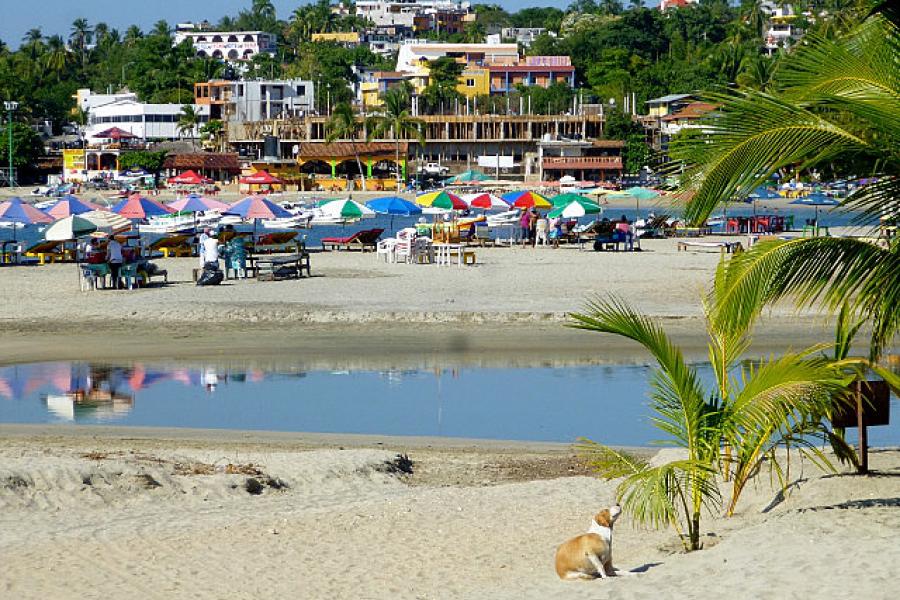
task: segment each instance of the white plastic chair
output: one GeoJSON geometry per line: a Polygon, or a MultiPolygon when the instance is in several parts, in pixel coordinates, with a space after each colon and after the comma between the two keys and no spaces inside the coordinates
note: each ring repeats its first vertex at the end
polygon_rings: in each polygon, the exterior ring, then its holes
{"type": "Polygon", "coordinates": [[[388,238],[378,241],[376,248],[376,255],[381,255],[386,263],[391,263],[396,262],[396,248],[398,240],[395,238],[388,238]]]}

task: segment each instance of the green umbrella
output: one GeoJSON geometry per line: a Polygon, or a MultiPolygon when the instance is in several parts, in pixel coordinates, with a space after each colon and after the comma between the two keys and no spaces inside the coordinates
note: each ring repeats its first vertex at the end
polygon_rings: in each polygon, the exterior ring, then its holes
{"type": "Polygon", "coordinates": [[[570,218],[576,218],[590,214],[599,214],[603,212],[602,207],[588,200],[582,199],[578,199],[570,202],[564,205],[559,205],[554,208],[548,213],[548,217],[553,218],[557,217],[570,218]]]}
{"type": "Polygon", "coordinates": [[[96,231],[98,228],[95,224],[87,219],[74,215],[56,221],[45,230],[45,239],[49,241],[69,241],[96,231]]]}
{"type": "Polygon", "coordinates": [[[591,199],[581,195],[573,193],[565,193],[556,196],[550,199],[554,207],[564,206],[574,202],[585,202],[596,205],[598,203],[591,199]]]}
{"type": "Polygon", "coordinates": [[[485,181],[491,179],[490,177],[476,170],[469,170],[449,178],[445,183],[456,184],[475,183],[485,181]]]}
{"type": "Polygon", "coordinates": [[[320,206],[322,212],[324,216],[346,220],[375,217],[375,212],[369,208],[353,200],[347,199],[343,199],[328,202],[320,206]]]}
{"type": "Polygon", "coordinates": [[[640,200],[649,200],[657,197],[659,193],[649,189],[637,186],[633,186],[623,191],[623,193],[635,198],[636,202],[636,212],[640,213],[640,200]]]}

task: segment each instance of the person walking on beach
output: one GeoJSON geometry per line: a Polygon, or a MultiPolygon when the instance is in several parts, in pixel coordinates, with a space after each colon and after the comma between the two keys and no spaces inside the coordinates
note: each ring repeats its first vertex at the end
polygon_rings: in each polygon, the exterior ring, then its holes
{"type": "Polygon", "coordinates": [[[523,209],[523,211],[520,217],[521,237],[523,248],[529,240],[531,236],[530,227],[531,220],[529,211],[527,209],[523,209]]]}
{"type": "Polygon", "coordinates": [[[123,260],[122,246],[115,237],[110,237],[107,247],[106,256],[111,275],[113,289],[121,289],[120,272],[122,266],[123,260]]]}
{"type": "Polygon", "coordinates": [[[534,248],[536,244],[536,238],[537,224],[539,219],[539,215],[536,209],[532,207],[528,214],[529,218],[529,222],[528,227],[530,236],[529,240],[534,248]]]}
{"type": "Polygon", "coordinates": [[[634,234],[626,215],[623,214],[620,221],[616,225],[616,231],[624,236],[626,251],[633,251],[633,246],[634,234]]]}

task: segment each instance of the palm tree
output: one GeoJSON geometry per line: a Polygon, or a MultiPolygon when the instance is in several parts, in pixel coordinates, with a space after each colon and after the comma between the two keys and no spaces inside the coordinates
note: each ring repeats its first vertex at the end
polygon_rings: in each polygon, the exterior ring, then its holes
{"type": "MultiPolygon", "coordinates": [[[[711,96],[722,108],[704,125],[706,134],[683,146],[673,154],[688,166],[683,183],[697,192],[685,208],[685,217],[694,224],[704,222],[717,205],[734,197],[745,197],[779,168],[844,163],[848,171],[860,175],[869,172],[880,177],[878,183],[859,188],[845,200],[845,205],[892,225],[900,221],[900,77],[896,68],[898,36],[897,25],[876,14],[842,36],[830,39],[811,35],[781,62],[767,93],[745,89],[711,96]]],[[[800,304],[809,305],[821,301],[834,311],[849,300],[854,310],[871,320],[870,359],[875,362],[900,328],[900,245],[896,242],[884,248],[856,238],[814,238],[761,244],[729,265],[732,290],[728,302],[742,308],[735,313],[747,317],[759,306],[745,298],[760,296],[767,302],[793,295],[800,304]]]]}
{"type": "Polygon", "coordinates": [[[44,67],[56,74],[58,81],[68,65],[70,55],[68,50],[65,45],[65,42],[60,35],[55,35],[48,38],[47,45],[47,51],[44,55],[43,59],[44,67]]]}
{"type": "Polygon", "coordinates": [[[642,344],[659,365],[652,375],[651,407],[655,424],[669,439],[664,442],[685,450],[685,457],[656,467],[585,439],[579,447],[594,468],[607,477],[625,477],[616,493],[637,523],[654,526],[671,525],[677,530],[687,551],[700,548],[700,521],[703,508],[710,510],[720,505],[718,478],[731,482],[731,492],[726,504],[726,515],[733,515],[745,485],[766,464],[784,487],[788,475],[775,450],[792,445],[824,466],[831,466],[813,440],[829,439],[844,460],[852,458],[852,450],[822,425],[823,416],[829,414],[835,395],[847,385],[843,372],[825,357],[810,357],[814,349],[772,357],[749,366],[737,364],[741,355],[749,348],[751,320],[736,327],[717,313],[718,297],[724,290],[725,270],[720,268],[707,307],[708,347],[716,382],[712,389],[705,388],[696,369],[687,364],[681,352],[657,323],[639,314],[615,298],[594,300],[585,314],[572,314],[574,328],[622,336],[642,344]]]}
{"type": "Polygon", "coordinates": [[[36,60],[43,50],[43,41],[44,37],[40,28],[31,28],[23,38],[23,48],[27,48],[29,57],[33,60],[36,60]]]}
{"type": "Polygon", "coordinates": [[[75,48],[79,51],[81,58],[82,68],[84,68],[86,60],[87,45],[90,43],[93,32],[86,18],[78,18],[73,22],[70,34],[70,41],[75,48]]]}
{"type": "Polygon", "coordinates": [[[166,20],[160,20],[155,23],[153,28],[150,32],[150,35],[165,37],[171,37],[172,30],[166,20]]]}
{"type": "Polygon", "coordinates": [[[216,119],[211,119],[200,127],[201,137],[202,140],[210,142],[212,147],[217,150],[221,148],[220,139],[225,129],[225,125],[223,121],[216,119]]]}
{"type": "Polygon", "coordinates": [[[326,124],[326,128],[328,132],[326,139],[329,143],[339,139],[344,139],[349,140],[353,151],[361,178],[363,192],[367,189],[365,174],[363,170],[358,150],[356,145],[356,141],[363,127],[363,123],[357,119],[353,109],[350,104],[346,102],[342,102],[335,106],[329,120],[326,124]]]}
{"type": "Polygon", "coordinates": [[[394,88],[388,90],[383,96],[383,106],[381,112],[368,118],[366,122],[367,140],[369,141],[375,138],[382,138],[389,134],[393,137],[396,145],[396,158],[395,162],[397,173],[398,191],[400,188],[401,174],[400,151],[400,138],[416,138],[421,145],[425,144],[424,131],[424,122],[417,118],[412,117],[409,111],[410,99],[409,95],[403,88],[394,88]]]}
{"type": "Polygon", "coordinates": [[[128,27],[125,33],[124,40],[125,44],[130,46],[135,44],[139,40],[143,37],[143,33],[137,25],[132,25],[128,27]]]}
{"type": "Polygon", "coordinates": [[[200,115],[193,105],[186,104],[182,106],[177,125],[177,130],[181,136],[187,131],[190,135],[192,146],[195,146],[195,136],[197,127],[200,122],[200,115]]]}

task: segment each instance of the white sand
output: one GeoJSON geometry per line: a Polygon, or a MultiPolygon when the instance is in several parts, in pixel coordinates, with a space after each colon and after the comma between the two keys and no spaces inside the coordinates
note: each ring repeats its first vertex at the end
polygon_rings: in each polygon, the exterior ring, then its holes
{"type": "Polygon", "coordinates": [[[900,451],[879,451],[872,456],[872,466],[882,474],[865,478],[849,475],[822,477],[809,463],[794,472],[798,482],[787,499],[763,512],[777,494],[764,480],[745,492],[739,515],[729,520],[705,517],[706,550],[682,555],[671,531],[641,531],[624,522],[615,529],[615,560],[619,567],[646,571],[634,577],[586,582],[560,582],[552,569],[555,545],[587,528],[592,514],[613,498],[614,484],[583,476],[533,480],[522,472],[509,483],[501,474],[517,461],[541,457],[548,462],[568,460],[564,449],[469,449],[407,446],[397,439],[377,450],[355,444],[343,450],[292,445],[287,434],[278,442],[254,442],[245,435],[226,433],[197,437],[159,431],[156,437],[81,433],[39,437],[7,425],[0,446],[0,596],[12,598],[323,598],[722,598],[895,598],[900,570],[900,497],[900,451]],[[252,496],[242,489],[247,475],[183,474],[201,463],[222,466],[251,463],[291,487],[252,496]],[[416,473],[405,479],[375,469],[398,451],[409,452],[416,473]]]}

